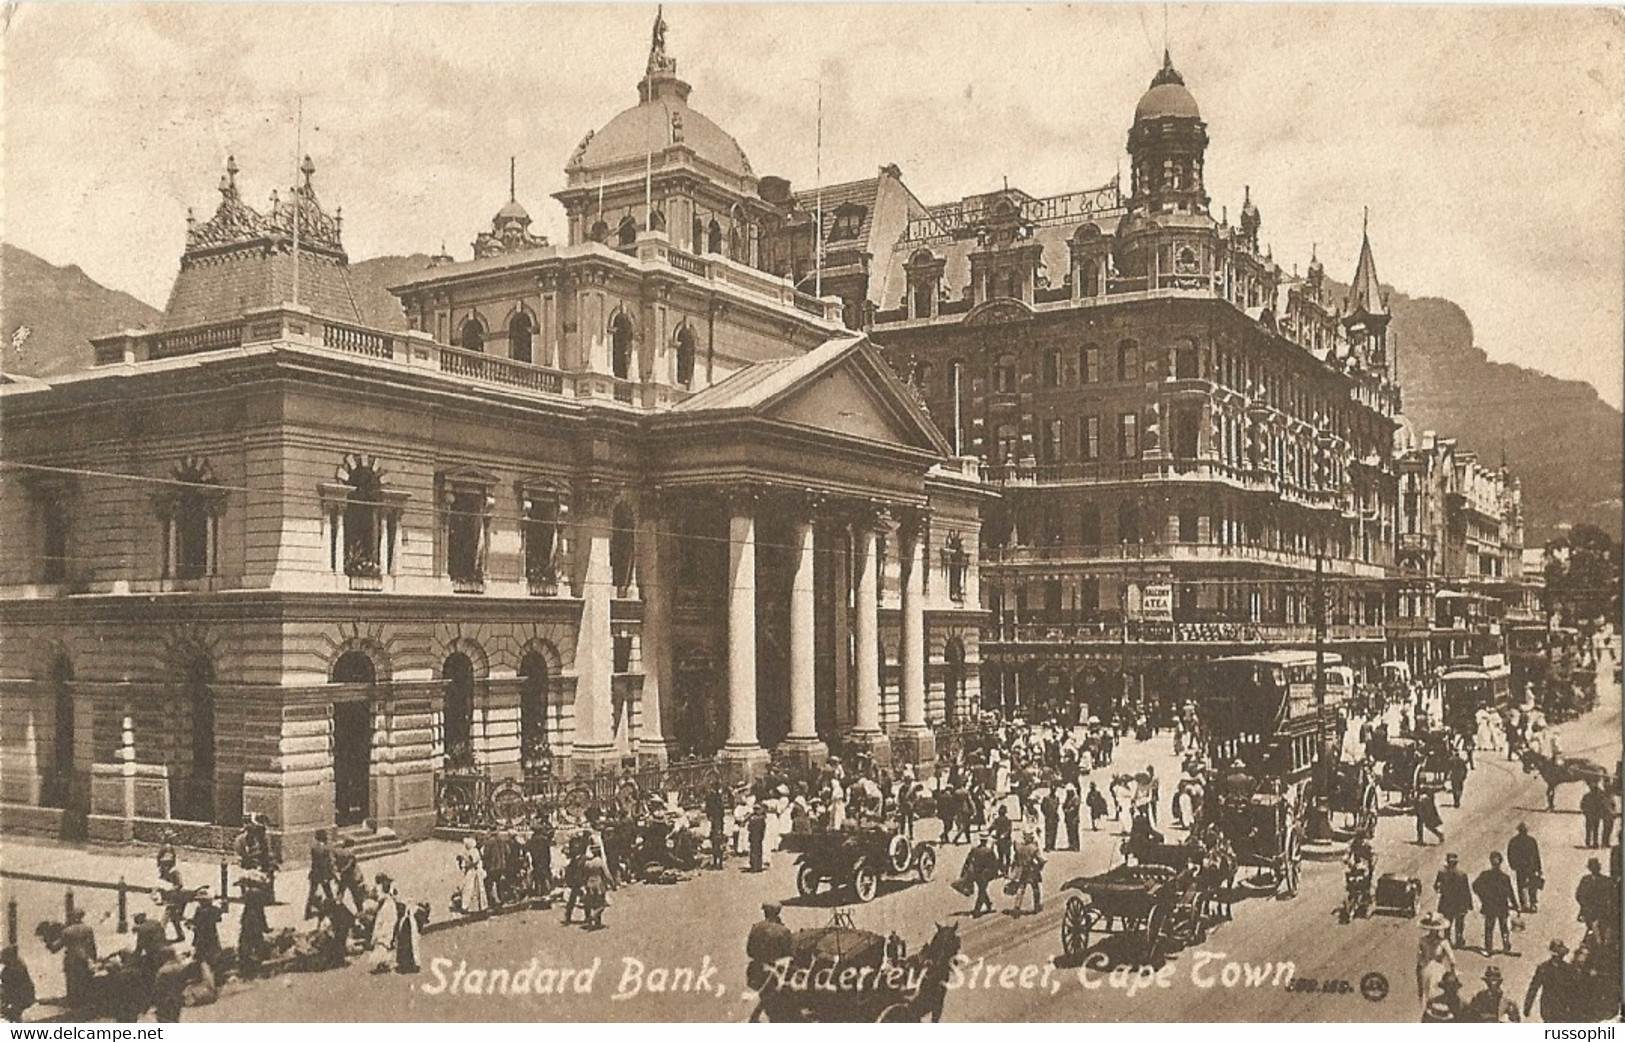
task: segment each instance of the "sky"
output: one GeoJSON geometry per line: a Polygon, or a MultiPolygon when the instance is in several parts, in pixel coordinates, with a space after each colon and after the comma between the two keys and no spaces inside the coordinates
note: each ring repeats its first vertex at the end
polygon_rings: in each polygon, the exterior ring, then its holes
{"type": "MultiPolygon", "coordinates": [[[[1357,260],[1364,207],[1381,279],[1408,294],[1444,296],[1464,307],[1489,357],[1592,383],[1607,402],[1620,406],[1625,328],[1625,14],[1597,8],[1343,5],[675,5],[666,10],[668,51],[693,89],[690,104],[737,137],[758,175],[778,174],[807,189],[818,176],[817,99],[823,83],[823,183],[861,178],[892,162],[924,202],[944,202],[1009,184],[1040,196],[1102,185],[1120,170],[1134,105],[1169,48],[1209,127],[1205,177],[1214,211],[1237,215],[1247,185],[1263,216],[1261,237],[1284,267],[1306,267],[1313,248],[1332,277],[1347,282],[1357,260]]],[[[461,258],[507,196],[509,156],[516,157],[518,195],[545,234],[562,242],[563,165],[583,136],[634,103],[648,50],[653,5],[54,4],[24,1],[7,7],[4,77],[4,238],[161,308],[178,267],[188,207],[207,219],[228,152],[237,156],[242,193],[258,207],[292,182],[303,98],[302,139],[324,205],[341,207],[350,258],[448,249],[461,258]]]]}

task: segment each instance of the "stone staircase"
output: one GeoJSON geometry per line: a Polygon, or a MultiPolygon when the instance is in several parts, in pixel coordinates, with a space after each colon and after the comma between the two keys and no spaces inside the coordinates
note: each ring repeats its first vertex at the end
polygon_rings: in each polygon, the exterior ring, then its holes
{"type": "Polygon", "coordinates": [[[353,843],[353,849],[358,861],[364,863],[371,860],[406,851],[409,846],[391,829],[382,825],[374,831],[363,825],[342,827],[336,830],[335,842],[350,839],[353,843]]]}

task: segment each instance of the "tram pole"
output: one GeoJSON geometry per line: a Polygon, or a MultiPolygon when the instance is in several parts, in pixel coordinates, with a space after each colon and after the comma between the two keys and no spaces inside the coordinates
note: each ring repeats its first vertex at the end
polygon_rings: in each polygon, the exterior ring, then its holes
{"type": "Polygon", "coordinates": [[[1308,822],[1309,838],[1316,840],[1330,840],[1329,797],[1329,763],[1326,756],[1325,653],[1327,622],[1327,607],[1324,584],[1325,544],[1321,543],[1315,558],[1314,596],[1315,608],[1315,667],[1314,686],[1316,721],[1313,769],[1315,782],[1311,789],[1313,796],[1308,822]]]}

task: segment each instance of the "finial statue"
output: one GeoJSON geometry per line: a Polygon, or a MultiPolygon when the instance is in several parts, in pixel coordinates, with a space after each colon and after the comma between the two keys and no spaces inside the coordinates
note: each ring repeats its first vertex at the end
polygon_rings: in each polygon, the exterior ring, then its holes
{"type": "Polygon", "coordinates": [[[666,56],[666,36],[667,26],[663,17],[663,5],[657,8],[657,15],[652,30],[650,54],[646,72],[651,75],[660,72],[675,72],[675,60],[666,56]]]}
{"type": "Polygon", "coordinates": [[[299,170],[303,176],[304,183],[303,187],[308,190],[311,186],[310,182],[315,171],[315,167],[311,157],[307,154],[304,158],[299,170]]]}

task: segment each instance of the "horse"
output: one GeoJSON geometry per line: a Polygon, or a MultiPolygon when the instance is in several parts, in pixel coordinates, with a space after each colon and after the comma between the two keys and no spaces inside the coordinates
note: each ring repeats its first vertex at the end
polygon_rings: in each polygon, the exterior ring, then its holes
{"type": "Polygon", "coordinates": [[[1608,771],[1598,763],[1582,758],[1556,758],[1547,756],[1531,748],[1524,748],[1520,755],[1524,773],[1539,773],[1547,788],[1548,811],[1554,810],[1556,793],[1560,785],[1593,781],[1605,784],[1609,777],[1608,771]]]}
{"type": "Polygon", "coordinates": [[[1215,829],[1212,835],[1200,840],[1202,852],[1197,871],[1197,880],[1204,896],[1202,912],[1207,919],[1233,920],[1233,909],[1235,878],[1239,868],[1239,860],[1234,849],[1225,836],[1215,829]]]}
{"type": "Polygon", "coordinates": [[[946,925],[936,924],[933,936],[912,959],[905,960],[904,965],[910,968],[918,967],[922,974],[919,989],[900,1011],[894,1005],[881,1013],[882,1020],[922,1022],[928,1014],[932,1023],[940,1023],[948,989],[947,984],[954,961],[961,949],[957,923],[946,925]]]}

